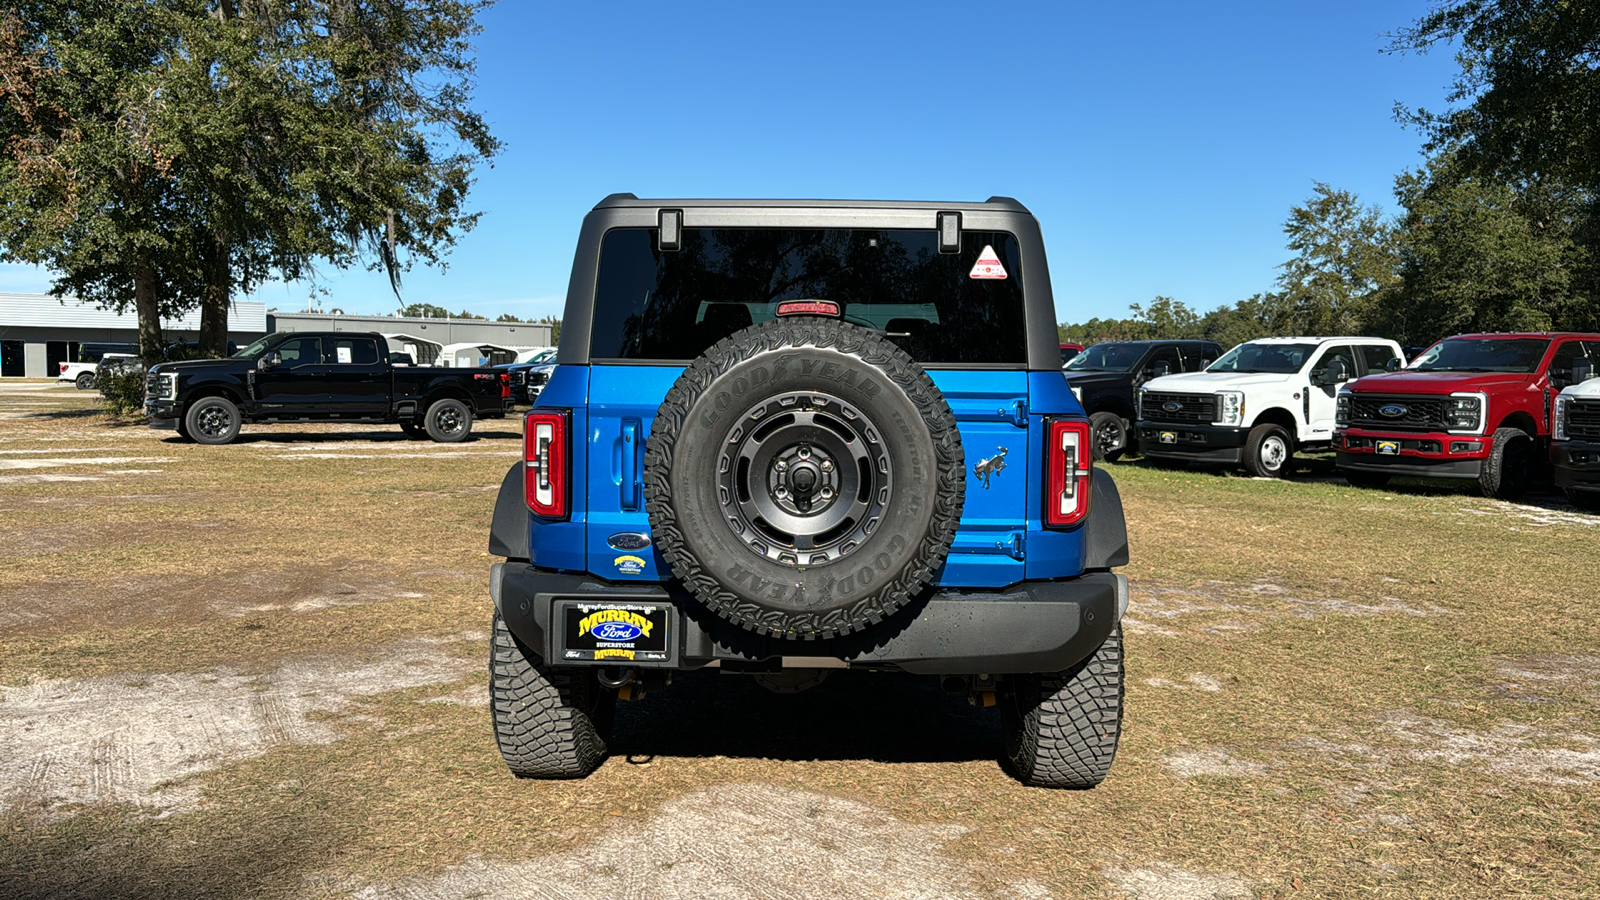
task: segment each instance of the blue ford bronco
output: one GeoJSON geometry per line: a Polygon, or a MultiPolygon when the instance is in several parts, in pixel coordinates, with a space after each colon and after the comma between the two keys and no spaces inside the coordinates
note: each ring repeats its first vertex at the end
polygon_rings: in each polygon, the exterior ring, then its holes
{"type": "Polygon", "coordinates": [[[1061,372],[1051,285],[1039,223],[1023,205],[1004,197],[978,203],[752,200],[645,200],[619,193],[598,203],[581,227],[554,371],[525,422],[524,458],[508,471],[494,510],[489,551],[506,559],[492,569],[491,706],[498,747],[512,772],[523,777],[584,777],[605,759],[615,703],[666,687],[674,671],[712,667],[752,677],[775,692],[798,692],[845,668],[935,676],[948,693],[1000,711],[1003,765],[1024,784],[1090,788],[1107,776],[1120,736],[1124,673],[1120,620],[1127,603],[1127,538],[1120,497],[1110,474],[1094,467],[1090,425],[1061,372]]]}

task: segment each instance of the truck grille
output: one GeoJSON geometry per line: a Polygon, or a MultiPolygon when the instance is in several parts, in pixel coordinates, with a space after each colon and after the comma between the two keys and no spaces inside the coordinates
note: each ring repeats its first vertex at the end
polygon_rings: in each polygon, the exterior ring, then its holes
{"type": "Polygon", "coordinates": [[[1350,424],[1355,427],[1383,430],[1416,431],[1446,431],[1444,417],[1446,400],[1442,398],[1431,398],[1399,396],[1375,396],[1362,394],[1352,396],[1350,424]],[[1382,412],[1385,408],[1397,408],[1402,411],[1397,415],[1387,415],[1382,412]]]}
{"type": "Polygon", "coordinates": [[[1600,440],[1600,401],[1573,401],[1568,408],[1567,434],[1570,438],[1581,439],[1600,440]]]}
{"type": "Polygon", "coordinates": [[[1151,392],[1142,393],[1142,416],[1146,421],[1185,423],[1209,423],[1216,420],[1216,399],[1214,394],[1191,394],[1151,392]],[[1172,404],[1177,404],[1176,409],[1167,409],[1172,404]]]}

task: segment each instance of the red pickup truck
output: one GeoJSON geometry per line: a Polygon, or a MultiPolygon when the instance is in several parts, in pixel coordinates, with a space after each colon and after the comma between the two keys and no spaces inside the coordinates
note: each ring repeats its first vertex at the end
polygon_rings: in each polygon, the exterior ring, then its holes
{"type": "Polygon", "coordinates": [[[1552,333],[1494,333],[1457,335],[1433,345],[1403,370],[1368,376],[1350,382],[1337,397],[1335,442],[1338,466],[1352,485],[1381,487],[1393,475],[1477,480],[1485,496],[1508,499],[1520,496],[1547,460],[1555,396],[1573,380],[1573,362],[1586,358],[1600,362],[1600,334],[1552,333]]]}

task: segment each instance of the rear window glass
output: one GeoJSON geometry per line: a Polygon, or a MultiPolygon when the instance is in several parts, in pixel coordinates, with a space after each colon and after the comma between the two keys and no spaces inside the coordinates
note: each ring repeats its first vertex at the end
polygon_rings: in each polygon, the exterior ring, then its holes
{"type": "Polygon", "coordinates": [[[792,229],[684,229],[680,251],[658,251],[653,227],[609,230],[602,243],[590,352],[591,359],[684,361],[698,356],[717,341],[742,328],[773,319],[779,302],[804,298],[838,302],[844,321],[881,331],[919,362],[957,364],[1025,364],[1027,359],[1019,251],[1015,237],[1007,233],[963,231],[960,253],[939,254],[934,230],[792,229]],[[972,278],[972,271],[986,248],[991,248],[1005,270],[1006,278],[972,278]]]}

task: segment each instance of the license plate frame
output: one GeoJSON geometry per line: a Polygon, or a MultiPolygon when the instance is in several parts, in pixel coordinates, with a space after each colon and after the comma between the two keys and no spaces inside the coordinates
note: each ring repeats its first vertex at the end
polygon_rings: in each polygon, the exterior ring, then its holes
{"type": "Polygon", "coordinates": [[[1379,455],[1392,456],[1398,456],[1401,452],[1401,445],[1399,441],[1380,440],[1375,442],[1375,453],[1379,455]]]}
{"type": "Polygon", "coordinates": [[[654,601],[573,599],[556,601],[552,608],[551,623],[554,658],[563,664],[594,665],[669,665],[675,662],[679,612],[672,603],[654,601]]]}

